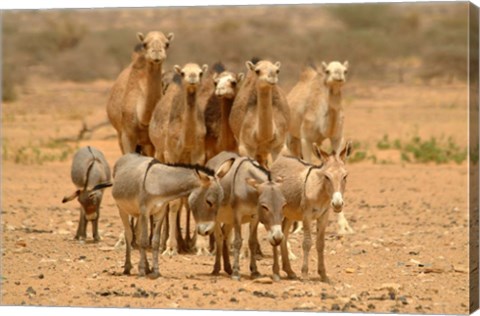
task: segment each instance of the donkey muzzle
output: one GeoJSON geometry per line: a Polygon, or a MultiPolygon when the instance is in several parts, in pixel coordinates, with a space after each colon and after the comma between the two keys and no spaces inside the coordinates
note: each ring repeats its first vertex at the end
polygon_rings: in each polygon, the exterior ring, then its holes
{"type": "Polygon", "coordinates": [[[344,204],[343,198],[341,193],[339,192],[335,192],[333,195],[331,202],[332,207],[335,212],[341,212],[344,204]]]}
{"type": "Polygon", "coordinates": [[[281,227],[281,225],[273,225],[270,230],[267,238],[269,242],[272,246],[278,246],[282,241],[284,237],[281,227]]]}
{"type": "Polygon", "coordinates": [[[207,222],[199,223],[197,226],[197,231],[199,235],[203,236],[207,236],[214,232],[215,222],[211,221],[213,222],[207,222]]]}

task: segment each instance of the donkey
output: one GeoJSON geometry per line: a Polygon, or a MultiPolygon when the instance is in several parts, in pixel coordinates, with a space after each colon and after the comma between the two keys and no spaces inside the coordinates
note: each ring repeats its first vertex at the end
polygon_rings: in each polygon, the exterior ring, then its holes
{"type": "Polygon", "coordinates": [[[81,210],[79,223],[75,237],[76,240],[86,240],[86,229],[88,220],[92,222],[92,233],[94,241],[97,242],[101,239],[98,232],[98,223],[100,212],[100,206],[103,196],[103,189],[112,185],[110,182],[111,178],[110,168],[102,152],[95,148],[90,146],[86,146],[79,149],[75,154],[72,161],[71,170],[71,178],[77,189],[73,194],[63,197],[62,204],[77,198],[81,206],[81,210]]]}
{"type": "Polygon", "coordinates": [[[249,248],[251,253],[250,258],[250,265],[251,277],[256,279],[260,274],[257,268],[255,255],[259,245],[257,234],[257,228],[260,221],[268,232],[268,241],[272,245],[274,254],[273,273],[273,280],[279,280],[278,247],[283,239],[283,233],[281,227],[283,216],[283,208],[286,202],[280,188],[281,179],[272,180],[271,174],[257,162],[249,158],[240,156],[230,152],[222,152],[207,162],[206,166],[219,170],[226,160],[234,158],[234,163],[226,175],[219,181],[224,191],[224,197],[216,217],[215,236],[217,249],[214,267],[212,274],[218,276],[220,269],[220,260],[223,255],[224,271],[232,275],[233,279],[240,280],[239,258],[242,244],[241,225],[250,222],[249,248]],[[232,271],[230,263],[228,249],[228,237],[233,227],[235,233],[234,244],[234,263],[232,271]]]}
{"type": "Polygon", "coordinates": [[[223,191],[218,181],[227,173],[233,163],[233,159],[225,161],[215,174],[211,169],[197,165],[175,164],[164,164],[155,159],[131,153],[123,156],[117,161],[114,167],[114,182],[112,190],[112,195],[116,202],[125,229],[126,247],[124,274],[129,274],[132,267],[131,260],[131,246],[133,234],[129,219],[129,215],[138,219],[138,228],[135,233],[140,253],[140,261],[138,265],[138,276],[148,275],[152,279],[160,277],[158,263],[158,258],[160,242],[160,229],[165,218],[168,203],[174,200],[188,196],[188,202],[197,225],[196,229],[199,234],[204,236],[213,233],[215,225],[215,218],[220,202],[223,198],[223,191]],[[149,216],[153,216],[153,232],[152,245],[153,271],[150,270],[146,255],[146,251],[150,244],[148,233],[149,216]]]}
{"type": "Polygon", "coordinates": [[[318,272],[322,282],[330,282],[326,273],[324,255],[325,229],[328,223],[330,205],[335,213],[341,212],[344,204],[343,197],[348,172],[345,168],[345,162],[351,151],[351,144],[349,141],[339,155],[333,152],[330,156],[314,144],[314,152],[321,161],[321,165],[313,165],[294,157],[281,156],[273,163],[271,171],[273,176],[285,178],[280,187],[287,201],[285,209],[285,218],[283,222],[283,229],[284,239],[281,244],[282,267],[290,279],[297,278],[290,265],[287,246],[288,235],[293,221],[302,221],[304,234],[303,245],[303,256],[302,275],[303,279],[308,279],[308,257],[312,245],[311,228],[312,221],[316,219],[316,246],[318,258],[318,272]]]}

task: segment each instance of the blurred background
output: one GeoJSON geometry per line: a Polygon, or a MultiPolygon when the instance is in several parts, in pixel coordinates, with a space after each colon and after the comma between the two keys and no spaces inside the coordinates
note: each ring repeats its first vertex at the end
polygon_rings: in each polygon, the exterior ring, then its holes
{"type": "Polygon", "coordinates": [[[99,79],[114,80],[121,70],[129,63],[132,50],[137,41],[135,33],[153,30],[175,33],[175,39],[171,46],[166,64],[168,70],[175,64],[194,62],[211,64],[221,60],[227,67],[236,71],[245,71],[244,62],[254,56],[282,61],[282,84],[288,91],[297,79],[301,67],[309,57],[319,64],[323,60],[349,60],[351,65],[350,79],[395,83],[412,82],[422,83],[466,81],[467,51],[468,3],[438,3],[425,3],[344,4],[256,6],[119,9],[46,10],[4,11],[2,16],[3,30],[2,38],[3,64],[2,97],[5,102],[15,100],[28,79],[33,75],[59,80],[87,82],[99,79]]]}

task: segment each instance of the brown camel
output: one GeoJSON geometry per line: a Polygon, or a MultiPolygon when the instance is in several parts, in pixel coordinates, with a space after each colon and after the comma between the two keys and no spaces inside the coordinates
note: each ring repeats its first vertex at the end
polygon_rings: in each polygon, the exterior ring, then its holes
{"type": "Polygon", "coordinates": [[[215,63],[208,76],[204,81],[199,95],[200,105],[204,110],[205,124],[206,128],[205,147],[206,161],[222,151],[238,152],[238,146],[229,123],[229,117],[233,103],[238,91],[239,84],[244,77],[243,73],[236,74],[230,71],[226,71],[224,66],[220,63],[215,63]]]}
{"type": "MultiPolygon", "coordinates": [[[[198,104],[198,92],[203,74],[209,69],[207,65],[200,66],[189,62],[182,69],[179,65],[174,66],[175,73],[174,82],[170,84],[165,94],[154,111],[149,128],[149,136],[155,148],[155,157],[164,163],[183,163],[204,165],[205,161],[205,150],[204,141],[206,132],[203,113],[198,104]]],[[[182,200],[177,200],[169,204],[169,236],[164,254],[173,255],[178,253],[177,232],[177,218],[182,205],[182,200]]],[[[190,242],[189,233],[189,223],[187,219],[187,233],[186,242],[190,242]]]]}
{"type": "Polygon", "coordinates": [[[266,60],[261,60],[255,63],[247,60],[246,64],[248,71],[245,80],[236,97],[232,108],[229,120],[232,130],[239,145],[239,155],[251,157],[264,166],[268,167],[272,163],[283,148],[289,124],[289,110],[286,97],[280,87],[277,85],[280,62],[272,63],[266,60]]]}
{"type": "MultiPolygon", "coordinates": [[[[333,151],[338,153],[341,150],[343,141],[343,130],[344,114],[342,104],[342,88],[346,81],[346,77],[348,70],[348,60],[343,63],[336,61],[328,63],[322,62],[322,71],[318,71],[316,67],[312,64],[305,67],[301,74],[299,82],[293,87],[287,98],[290,108],[291,117],[289,135],[288,146],[292,154],[298,157],[303,157],[307,162],[312,163],[313,142],[320,146],[325,139],[330,139],[333,151]]],[[[342,211],[338,215],[339,234],[353,233],[353,229],[349,225],[342,211]]]]}
{"type": "Polygon", "coordinates": [[[143,152],[148,155],[153,156],[153,147],[148,136],[148,126],[154,109],[157,103],[161,99],[162,93],[162,65],[167,56],[166,51],[174,37],[173,32],[166,36],[160,32],[150,32],[145,36],[141,33],[137,33],[137,37],[140,42],[132,56],[132,61],[130,65],[121,72],[113,86],[111,92],[107,105],[107,114],[110,121],[117,132],[119,144],[123,154],[133,152],[140,146],[143,152]]]}

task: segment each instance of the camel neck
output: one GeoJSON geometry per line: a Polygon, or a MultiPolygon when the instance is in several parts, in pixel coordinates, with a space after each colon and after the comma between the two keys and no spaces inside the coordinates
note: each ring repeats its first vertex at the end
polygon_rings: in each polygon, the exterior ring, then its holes
{"type": "Polygon", "coordinates": [[[161,97],[162,91],[162,82],[161,78],[162,70],[162,64],[154,64],[146,62],[146,87],[145,106],[145,110],[142,115],[140,119],[143,125],[149,125],[154,109],[161,97]]]}
{"type": "Polygon", "coordinates": [[[183,129],[184,133],[184,143],[186,147],[192,147],[195,145],[196,139],[192,136],[196,129],[197,125],[197,88],[190,89],[192,88],[187,88],[185,92],[185,110],[184,125],[183,129]]]}
{"type": "Polygon", "coordinates": [[[221,98],[221,124],[220,145],[223,150],[235,150],[235,142],[234,135],[231,129],[229,124],[229,120],[231,109],[233,105],[234,98],[221,98]]]}
{"type": "Polygon", "coordinates": [[[257,90],[257,113],[258,117],[257,124],[257,135],[258,141],[270,141],[273,137],[273,121],[272,114],[273,116],[272,101],[272,86],[266,86],[264,87],[259,87],[257,90]]]}
{"type": "Polygon", "coordinates": [[[342,108],[342,101],[341,103],[342,98],[342,94],[340,90],[329,89],[328,98],[329,110],[331,110],[340,111],[342,108]]]}

